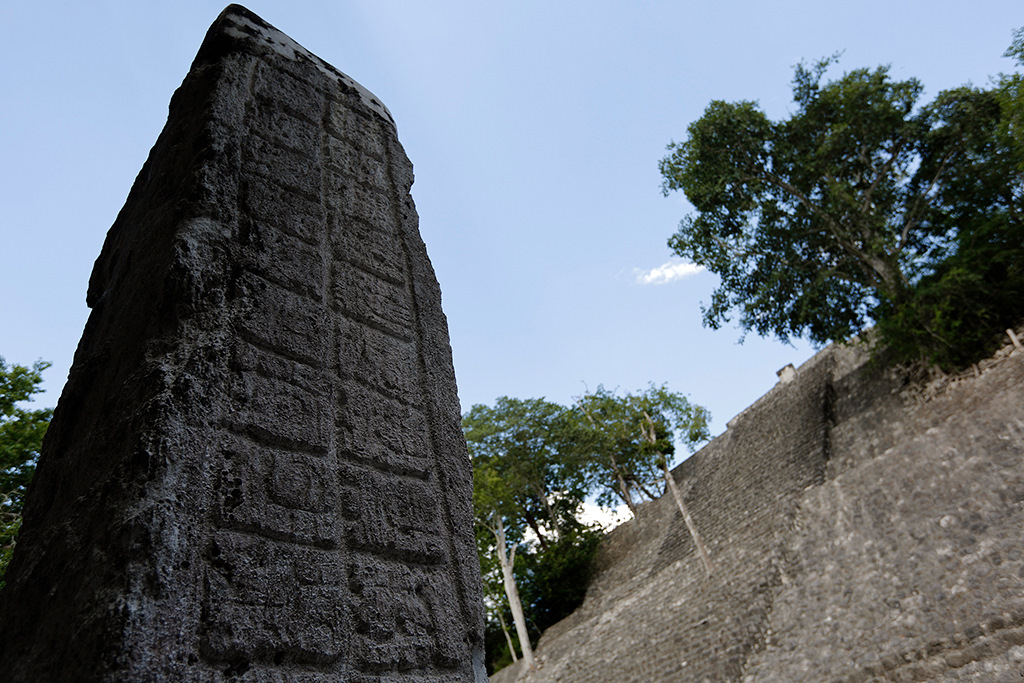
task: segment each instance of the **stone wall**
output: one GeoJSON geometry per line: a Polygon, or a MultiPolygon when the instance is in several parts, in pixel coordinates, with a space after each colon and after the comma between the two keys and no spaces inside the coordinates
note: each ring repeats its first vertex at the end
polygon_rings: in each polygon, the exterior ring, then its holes
{"type": "Polygon", "coordinates": [[[211,28],[188,75],[171,102],[168,121],[107,238],[89,285],[90,318],[45,442],[0,606],[0,675],[6,681],[408,681],[442,683],[483,680],[481,585],[472,534],[471,479],[440,292],[419,234],[410,189],[414,177],[389,113],[371,93],[241,7],[230,6],[211,28]]]}
{"type": "MultiPolygon", "coordinates": [[[[1024,353],[1006,348],[975,374],[925,386],[866,363],[862,350],[830,347],[800,367],[793,382],[780,384],[729,423],[727,431],[673,471],[712,556],[715,574],[708,580],[674,503],[667,497],[643,506],[638,517],[612,532],[599,553],[599,569],[582,607],[542,636],[537,669],[519,676],[519,681],[767,681],[970,680],[1021,681],[1024,672],[1024,353]]],[[[514,680],[516,672],[505,670],[491,678],[497,682],[514,680]]]]}

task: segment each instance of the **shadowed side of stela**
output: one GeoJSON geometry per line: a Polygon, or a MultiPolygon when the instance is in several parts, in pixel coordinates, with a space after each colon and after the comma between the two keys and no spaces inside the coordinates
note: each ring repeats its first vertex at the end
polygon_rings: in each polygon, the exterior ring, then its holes
{"type": "Polygon", "coordinates": [[[168,120],[103,246],[88,288],[89,319],[44,445],[0,605],[0,670],[5,681],[409,681],[426,682],[485,681],[482,647],[483,609],[472,527],[470,468],[462,433],[447,327],[410,194],[413,174],[389,112],[370,92],[243,8],[232,4],[212,25],[186,78],[171,100],[168,120]]]}

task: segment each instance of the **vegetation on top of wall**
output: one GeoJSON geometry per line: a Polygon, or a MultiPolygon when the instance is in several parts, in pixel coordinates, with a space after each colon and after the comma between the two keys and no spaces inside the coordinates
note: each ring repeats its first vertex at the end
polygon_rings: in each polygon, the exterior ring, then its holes
{"type": "MultiPolygon", "coordinates": [[[[966,86],[944,91],[928,104],[918,102],[924,86],[915,79],[893,81],[887,67],[854,70],[833,81],[823,81],[836,56],[810,66],[798,65],[792,82],[796,113],[781,121],[771,121],[755,102],[711,102],[700,119],[689,125],[687,141],[668,145],[669,154],[660,161],[664,193],[681,189],[695,208],[668,242],[674,252],[716,273],[722,279],[704,312],[704,323],[715,329],[737,315],[741,328],[781,338],[804,337],[818,344],[849,339],[873,322],[896,363],[924,361],[949,369],[960,368],[990,353],[1001,331],[1024,318],[1024,75],[1001,75],[989,89],[966,86]]],[[[1019,29],[1007,54],[1024,66],[1024,29],[1019,29]]]]}

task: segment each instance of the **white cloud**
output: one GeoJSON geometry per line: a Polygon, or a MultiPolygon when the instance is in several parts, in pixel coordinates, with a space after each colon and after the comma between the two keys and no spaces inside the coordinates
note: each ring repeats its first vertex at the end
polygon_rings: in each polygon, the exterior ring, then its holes
{"type": "Polygon", "coordinates": [[[704,271],[705,267],[686,261],[672,260],[650,270],[636,270],[636,281],[640,284],[664,284],[688,277],[704,271]]]}
{"type": "MultiPolygon", "coordinates": [[[[606,532],[633,518],[632,512],[624,504],[614,508],[603,507],[589,501],[584,501],[577,517],[579,521],[586,525],[597,524],[606,532]]],[[[537,535],[532,528],[527,528],[523,536],[523,543],[532,543],[537,541],[537,535]]],[[[552,537],[552,531],[543,525],[539,525],[546,538],[552,537]]]]}
{"type": "Polygon", "coordinates": [[[632,518],[632,514],[625,504],[613,509],[601,507],[595,504],[585,501],[579,519],[585,524],[598,524],[607,531],[632,518]]]}

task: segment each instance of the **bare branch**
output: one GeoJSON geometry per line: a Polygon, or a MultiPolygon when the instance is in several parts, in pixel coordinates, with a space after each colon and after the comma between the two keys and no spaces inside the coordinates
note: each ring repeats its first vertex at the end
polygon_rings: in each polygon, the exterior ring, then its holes
{"type": "Polygon", "coordinates": [[[871,202],[871,198],[881,179],[888,174],[898,156],[906,138],[900,137],[893,149],[888,160],[878,172],[871,184],[865,192],[863,201],[860,210],[862,213],[866,211],[871,202]]]}
{"type": "Polygon", "coordinates": [[[900,240],[897,247],[897,252],[902,252],[908,241],[910,232],[916,227],[919,221],[917,214],[925,197],[932,191],[953,155],[958,146],[954,146],[942,159],[936,172],[925,189],[915,198],[913,206],[905,218],[900,240]]]}

